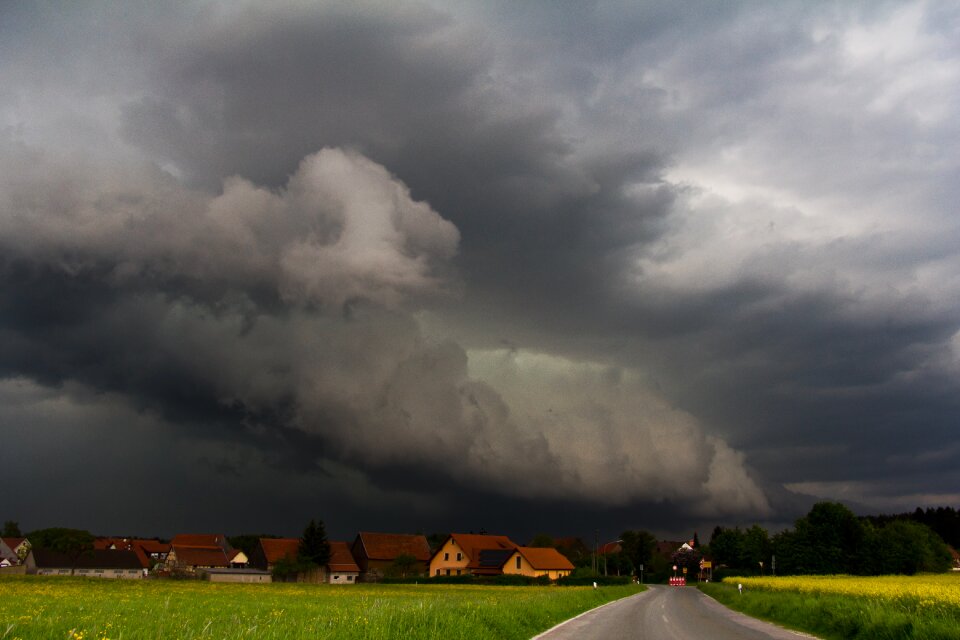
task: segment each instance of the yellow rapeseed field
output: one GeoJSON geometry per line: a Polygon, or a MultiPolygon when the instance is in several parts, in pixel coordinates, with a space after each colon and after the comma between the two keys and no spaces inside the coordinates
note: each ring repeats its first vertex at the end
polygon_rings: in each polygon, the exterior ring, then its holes
{"type": "Polygon", "coordinates": [[[960,574],[927,574],[915,576],[892,576],[862,577],[841,575],[827,576],[746,577],[726,578],[725,583],[742,583],[747,590],[753,588],[772,591],[853,596],[893,602],[926,610],[933,609],[956,612],[960,610],[960,574]]]}

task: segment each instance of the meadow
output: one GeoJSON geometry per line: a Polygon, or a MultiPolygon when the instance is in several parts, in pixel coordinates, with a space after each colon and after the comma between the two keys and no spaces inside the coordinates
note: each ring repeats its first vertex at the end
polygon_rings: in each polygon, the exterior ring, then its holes
{"type": "Polygon", "coordinates": [[[244,638],[281,639],[363,638],[458,639],[527,639],[580,612],[639,591],[639,586],[589,587],[513,587],[457,585],[365,585],[336,586],[307,584],[233,585],[194,581],[120,580],[0,576],[0,640],[135,640],[181,638],[240,639],[244,638]]]}
{"type": "Polygon", "coordinates": [[[955,640],[960,637],[960,574],[929,574],[929,575],[864,577],[846,576],[806,576],[726,578],[722,584],[701,584],[702,590],[730,608],[828,639],[914,640],[955,640]],[[737,583],[743,583],[744,593],[738,594],[737,583]]]}

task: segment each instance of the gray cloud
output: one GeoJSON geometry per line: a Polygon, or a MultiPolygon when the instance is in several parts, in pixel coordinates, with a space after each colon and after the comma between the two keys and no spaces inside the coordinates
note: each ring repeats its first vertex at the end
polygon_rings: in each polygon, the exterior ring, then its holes
{"type": "MultiPolygon", "coordinates": [[[[212,197],[180,187],[173,178],[147,168],[118,173],[44,163],[37,153],[28,171],[17,172],[23,154],[10,160],[0,217],[7,276],[26,283],[7,289],[6,308],[27,307],[27,291],[95,291],[98,296],[56,296],[57,305],[44,311],[49,323],[17,323],[13,314],[4,329],[10,334],[9,371],[55,382],[74,381],[134,397],[174,419],[187,418],[198,429],[205,419],[244,430],[298,430],[316,438],[314,467],[338,460],[373,470],[390,465],[425,465],[458,481],[525,498],[548,496],[622,503],[639,498],[681,497],[729,511],[767,511],[766,500],[743,467],[743,458],[715,437],[705,437],[691,418],[673,415],[635,381],[618,392],[619,381],[586,369],[577,374],[576,387],[595,389],[590,395],[567,395],[565,414],[588,413],[566,426],[517,413],[516,406],[544,403],[573,382],[560,378],[539,392],[505,402],[503,391],[468,375],[468,354],[452,341],[429,342],[405,309],[424,296],[442,294],[446,285],[431,266],[454,257],[458,231],[424,203],[411,200],[408,190],[382,167],[355,153],[326,149],[305,159],[283,189],[273,192],[235,177],[225,181],[222,193],[212,197]],[[677,427],[687,445],[675,453],[690,471],[679,478],[655,451],[670,442],[669,425],[677,427]],[[591,408],[605,391],[612,418],[599,423],[591,408]],[[645,408],[661,416],[638,426],[627,417],[645,408]],[[592,450],[569,446],[575,436],[602,444],[592,450]],[[620,451],[621,465],[602,464],[611,451],[620,451]],[[76,317],[68,303],[87,312],[76,317]]],[[[244,462],[204,457],[214,471],[236,473],[244,462]]]]}

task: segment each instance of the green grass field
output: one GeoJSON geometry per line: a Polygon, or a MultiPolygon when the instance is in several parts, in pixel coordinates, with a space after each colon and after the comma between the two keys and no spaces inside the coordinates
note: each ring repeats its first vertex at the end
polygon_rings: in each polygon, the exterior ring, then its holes
{"type": "Polygon", "coordinates": [[[828,639],[883,640],[955,640],[960,638],[960,575],[936,575],[864,577],[840,576],[818,576],[771,578],[730,578],[722,584],[700,584],[702,590],[723,604],[738,611],[828,639]],[[745,588],[743,595],[738,594],[736,582],[742,582],[745,588]]]}
{"type": "Polygon", "coordinates": [[[0,582],[0,640],[125,640],[189,638],[236,639],[400,638],[421,639],[526,639],[580,612],[639,591],[639,586],[603,587],[599,589],[572,587],[511,587],[451,585],[363,585],[337,586],[300,584],[228,585],[189,581],[129,581],[82,578],[1,577],[0,582]]]}

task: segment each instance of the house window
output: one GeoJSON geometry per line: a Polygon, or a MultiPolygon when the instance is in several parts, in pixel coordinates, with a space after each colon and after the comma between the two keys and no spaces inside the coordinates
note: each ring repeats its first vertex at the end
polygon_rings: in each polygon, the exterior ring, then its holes
{"type": "Polygon", "coordinates": [[[516,556],[516,569],[519,570],[521,569],[521,558],[518,554],[518,556],[516,556]]]}
{"type": "Polygon", "coordinates": [[[461,575],[461,570],[459,569],[456,570],[456,575],[461,575]]]}
{"type": "Polygon", "coordinates": [[[435,575],[439,576],[441,574],[441,570],[438,568],[436,571],[435,575]]]}
{"type": "Polygon", "coordinates": [[[446,569],[446,574],[447,576],[451,575],[451,571],[450,569],[446,569]]]}
{"type": "Polygon", "coordinates": [[[352,575],[348,575],[347,577],[347,581],[353,581],[354,577],[352,575]]]}
{"type": "Polygon", "coordinates": [[[461,561],[462,559],[462,553],[458,552],[457,555],[457,561],[461,561]]]}
{"type": "Polygon", "coordinates": [[[335,580],[339,580],[340,576],[338,575],[336,575],[332,578],[335,580]]]}
{"type": "Polygon", "coordinates": [[[448,561],[449,559],[449,554],[450,553],[446,552],[444,554],[444,561],[448,561]]]}

